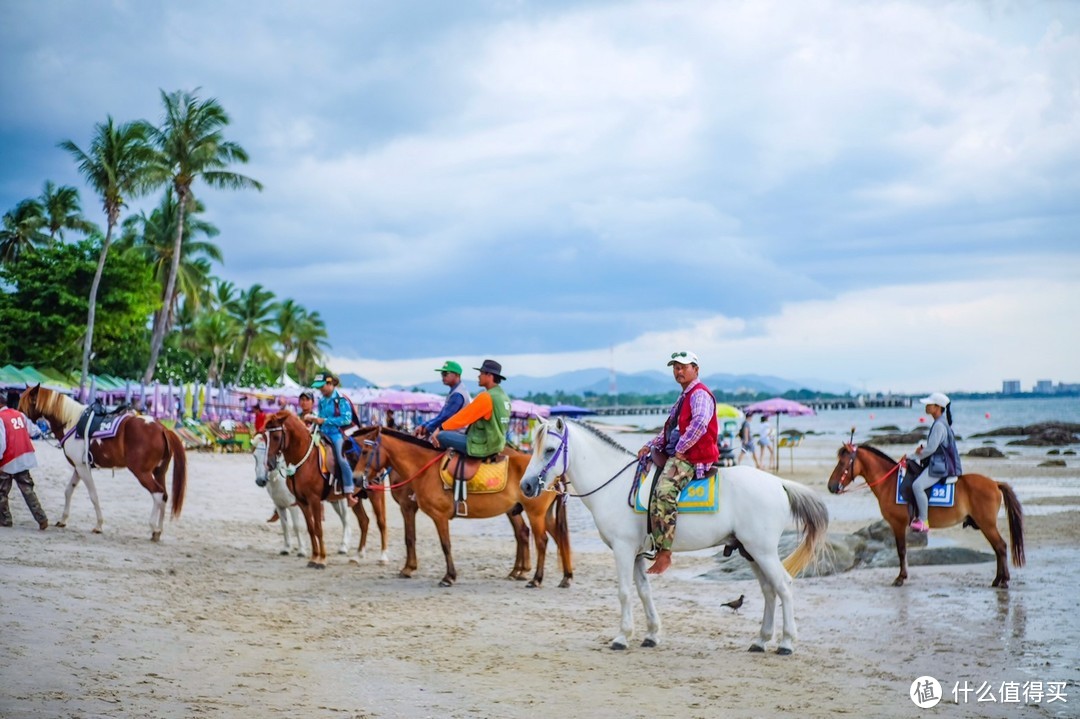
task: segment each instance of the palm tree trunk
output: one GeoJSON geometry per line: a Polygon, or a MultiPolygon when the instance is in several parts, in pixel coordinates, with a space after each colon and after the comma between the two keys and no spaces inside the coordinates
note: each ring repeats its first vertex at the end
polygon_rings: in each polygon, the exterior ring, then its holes
{"type": "Polygon", "coordinates": [[[92,282],[88,305],[87,327],[85,335],[81,370],[79,399],[85,399],[84,394],[86,390],[89,371],[89,363],[92,350],[95,321],[97,295],[115,223],[110,221],[107,227],[107,232],[101,249],[95,274],[92,282]]]}
{"type": "Polygon", "coordinates": [[[277,379],[279,380],[285,376],[287,371],[288,359],[289,355],[291,351],[291,345],[283,345],[283,350],[281,371],[277,379]]]}
{"type": "Polygon", "coordinates": [[[155,323],[151,339],[150,356],[146,372],[144,373],[143,382],[148,383],[152,381],[168,325],[173,295],[175,291],[183,239],[184,217],[188,195],[187,190],[179,187],[178,191],[177,224],[176,237],[164,294],[164,301],[160,321],[155,323]]]}
{"type": "Polygon", "coordinates": [[[234,385],[239,386],[242,374],[249,356],[250,347],[252,340],[249,336],[245,336],[244,346],[235,378],[234,385]]]}

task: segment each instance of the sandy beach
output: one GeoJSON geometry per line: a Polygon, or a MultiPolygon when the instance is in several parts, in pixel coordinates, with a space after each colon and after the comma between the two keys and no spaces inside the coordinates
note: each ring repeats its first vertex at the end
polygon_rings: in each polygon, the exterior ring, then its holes
{"type": "MultiPolygon", "coordinates": [[[[150,497],[127,472],[96,472],[105,521],[104,535],[92,535],[93,510],[84,488],[78,487],[68,528],[39,532],[15,489],[10,500],[16,527],[0,530],[0,717],[533,717],[684,717],[839,716],[1059,717],[1080,715],[1080,622],[1075,609],[1080,587],[1080,476],[1075,458],[1064,468],[1038,468],[1034,452],[1002,459],[965,459],[965,469],[1012,482],[1025,507],[1028,566],[1014,571],[1010,590],[992,590],[993,564],[912,567],[906,587],[893,588],[894,568],[866,569],[794,582],[800,638],[793,657],[745,652],[760,625],[762,598],[756,582],[700,580],[715,564],[712,551],[678,556],[674,570],[652,583],[665,628],[658,649],[608,650],[618,622],[613,561],[579,502],[571,501],[575,570],[574,586],[558,590],[557,554],[550,552],[546,587],[532,590],[505,578],[514,559],[506,520],[457,520],[452,526],[459,581],[451,590],[436,587],[444,564],[430,519],[418,517],[419,574],[409,581],[396,576],[404,554],[400,515],[391,504],[390,566],[378,566],[376,551],[357,561],[334,554],[326,571],[308,570],[300,557],[279,556],[280,530],[265,521],[272,509],[265,491],[254,486],[251,456],[190,454],[188,497],[181,520],[167,523],[162,543],[149,542],[150,497]],[[1002,683],[1065,682],[1066,701],[1001,702],[1002,683]],[[922,712],[907,697],[911,682],[924,674],[939,679],[945,696],[938,708],[922,712]],[[974,689],[988,683],[997,702],[953,701],[953,686],[966,682],[974,689]],[[742,594],[747,602],[738,615],[720,605],[742,594]]],[[[851,532],[878,518],[876,502],[866,491],[831,497],[824,489],[839,441],[809,436],[797,452],[794,473],[784,453],[780,473],[821,491],[833,517],[831,532],[851,532]]],[[[38,444],[37,492],[52,522],[60,516],[68,470],[57,448],[38,444]]],[[[932,542],[989,550],[980,533],[959,528],[932,532],[932,542]]],[[[328,547],[340,542],[340,524],[328,521],[328,547]]],[[[635,611],[639,636],[645,627],[639,604],[635,611]]]]}

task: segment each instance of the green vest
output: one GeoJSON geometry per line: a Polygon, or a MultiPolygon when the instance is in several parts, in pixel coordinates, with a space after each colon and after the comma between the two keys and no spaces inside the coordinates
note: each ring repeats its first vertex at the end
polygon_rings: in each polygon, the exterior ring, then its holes
{"type": "Polygon", "coordinates": [[[496,454],[502,451],[506,444],[506,435],[509,428],[510,416],[510,399],[500,385],[496,385],[487,391],[491,397],[492,403],[492,414],[490,419],[480,419],[469,426],[467,433],[467,455],[474,457],[485,457],[496,454]]]}

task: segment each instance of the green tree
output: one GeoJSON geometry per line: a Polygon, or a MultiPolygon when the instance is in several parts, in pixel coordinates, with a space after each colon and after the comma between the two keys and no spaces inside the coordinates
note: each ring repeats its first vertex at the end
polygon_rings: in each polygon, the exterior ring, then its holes
{"type": "Polygon", "coordinates": [[[195,329],[195,337],[203,353],[208,354],[210,358],[206,379],[209,384],[216,384],[220,382],[224,367],[226,354],[240,339],[240,327],[231,316],[218,312],[204,312],[196,322],[195,329]]]}
{"type": "Polygon", "coordinates": [[[279,304],[275,320],[277,336],[277,340],[281,347],[281,367],[274,381],[280,381],[286,374],[290,356],[296,346],[297,340],[297,328],[305,313],[304,309],[292,299],[288,297],[279,304]]]}
{"type": "MultiPolygon", "coordinates": [[[[177,279],[185,224],[182,217],[193,200],[193,183],[200,178],[211,187],[229,189],[263,188],[255,179],[228,170],[231,164],[248,162],[248,154],[236,143],[225,140],[222,131],[229,123],[228,115],[215,99],[200,100],[194,93],[179,91],[169,94],[161,91],[165,112],[163,126],[152,130],[152,139],[158,150],[161,164],[167,168],[173,190],[176,194],[180,219],[177,223],[172,265],[166,281],[164,297],[172,297],[177,279]]],[[[166,331],[167,312],[153,327],[150,357],[143,380],[148,383],[152,378],[166,331]]]]}
{"type": "Polygon", "coordinates": [[[19,203],[10,211],[4,214],[0,234],[0,264],[7,263],[16,260],[23,254],[47,242],[50,238],[42,231],[46,224],[44,209],[37,200],[27,199],[19,203]]]}
{"type": "Polygon", "coordinates": [[[318,312],[305,312],[297,324],[295,334],[297,355],[295,365],[297,370],[300,383],[305,385],[310,382],[325,357],[324,349],[328,346],[327,340],[328,334],[325,325],[318,312]]]}
{"type": "Polygon", "coordinates": [[[89,234],[97,229],[94,225],[83,217],[79,193],[75,187],[63,185],[57,186],[51,181],[45,181],[39,201],[43,209],[45,224],[50,240],[64,239],[64,230],[72,230],[85,234],[89,234]]]}
{"type": "Polygon", "coordinates": [[[80,391],[85,389],[94,339],[97,299],[103,272],[114,230],[119,221],[120,213],[128,198],[142,193],[149,189],[155,179],[156,155],[147,143],[148,127],[144,122],[133,122],[117,126],[110,115],[104,124],[97,124],[88,151],[84,151],[68,139],[58,145],[71,154],[86,182],[100,197],[107,220],[107,230],[100,249],[97,268],[89,293],[80,378],[80,391]]]}
{"type": "Polygon", "coordinates": [[[240,326],[242,335],[240,357],[234,383],[239,384],[253,347],[258,344],[265,348],[270,342],[273,315],[278,306],[274,301],[274,293],[257,283],[247,290],[241,292],[235,307],[233,317],[240,326]]]}
{"type": "MultiPolygon", "coordinates": [[[[48,245],[35,252],[25,254],[0,268],[0,283],[11,289],[0,294],[0,355],[12,362],[51,367],[64,371],[79,364],[87,295],[94,278],[103,240],[100,233],[76,242],[48,245]]],[[[148,266],[134,254],[113,252],[102,269],[99,303],[101,314],[97,329],[92,367],[95,372],[130,376],[143,366],[148,348],[147,321],[157,306],[157,289],[148,266]]]]}

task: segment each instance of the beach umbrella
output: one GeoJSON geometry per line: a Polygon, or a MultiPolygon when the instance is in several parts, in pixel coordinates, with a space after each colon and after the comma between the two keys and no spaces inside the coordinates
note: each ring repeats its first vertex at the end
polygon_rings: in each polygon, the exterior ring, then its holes
{"type": "MultiPolygon", "coordinates": [[[[780,397],[776,397],[748,405],[743,409],[746,416],[760,415],[766,417],[776,416],[776,443],[778,446],[780,435],[780,415],[803,416],[816,414],[813,409],[798,402],[780,397]]],[[[774,459],[775,465],[774,469],[778,471],[779,465],[779,455],[778,448],[774,447],[774,459]]]]}
{"type": "Polygon", "coordinates": [[[716,404],[716,415],[718,419],[738,419],[743,413],[737,408],[729,404],[721,403],[716,404]]]}
{"type": "Polygon", "coordinates": [[[579,417],[587,415],[595,414],[595,411],[591,409],[567,404],[559,404],[549,408],[550,416],[556,416],[579,417]]]}

